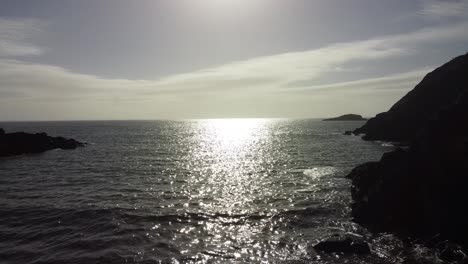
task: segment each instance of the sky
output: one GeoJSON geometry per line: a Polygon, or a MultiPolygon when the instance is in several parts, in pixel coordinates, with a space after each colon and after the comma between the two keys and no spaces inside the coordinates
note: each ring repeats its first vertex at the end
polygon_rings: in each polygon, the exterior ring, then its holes
{"type": "Polygon", "coordinates": [[[100,120],[220,118],[316,118],[354,113],[370,117],[387,110],[418,83],[427,73],[453,58],[468,52],[468,0],[380,0],[171,0],[28,0],[0,0],[0,120],[100,120]]]}

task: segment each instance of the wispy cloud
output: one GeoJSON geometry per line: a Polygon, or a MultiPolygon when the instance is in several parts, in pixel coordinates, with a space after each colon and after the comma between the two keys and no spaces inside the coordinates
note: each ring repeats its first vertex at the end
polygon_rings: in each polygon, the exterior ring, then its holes
{"type": "Polygon", "coordinates": [[[323,92],[335,92],[337,91],[351,93],[376,92],[388,90],[401,90],[405,92],[409,91],[412,88],[434,67],[424,67],[424,68],[402,73],[388,75],[383,77],[369,78],[351,81],[327,84],[325,85],[315,85],[303,87],[294,87],[280,92],[287,92],[285,93],[292,92],[310,93],[323,92]]]}
{"type": "MultiPolygon", "coordinates": [[[[0,47],[0,113],[5,113],[26,104],[19,104],[20,101],[26,101],[31,113],[37,113],[34,106],[49,118],[56,115],[73,118],[79,114],[96,118],[105,118],[105,116],[118,116],[122,118],[130,118],[154,116],[161,117],[169,117],[180,116],[181,112],[189,113],[189,117],[197,117],[223,110],[220,114],[239,113],[244,109],[249,109],[264,116],[268,114],[275,115],[280,104],[287,115],[296,116],[304,115],[310,109],[314,109],[314,115],[324,115],[320,111],[320,105],[333,104],[343,91],[355,93],[356,97],[347,97],[347,109],[358,109],[363,113],[369,113],[373,109],[385,107],[410,89],[423,76],[426,68],[404,73],[317,86],[310,84],[327,74],[340,74],[342,69],[361,68],[366,62],[375,61],[385,63],[386,59],[417,55],[424,47],[458,41],[468,41],[468,23],[461,23],[454,26],[446,26],[427,28],[405,34],[385,36],[359,41],[332,44],[318,49],[253,58],[193,72],[174,75],[157,80],[110,79],[73,72],[58,66],[30,63],[8,57],[40,54],[42,50],[23,41],[39,29],[33,22],[0,20],[0,43],[10,43],[0,47]],[[359,102],[362,95],[374,97],[365,108],[359,102]],[[391,93],[393,97],[389,97],[376,99],[381,92],[391,93]],[[315,109],[309,105],[315,100],[315,109]]],[[[336,111],[345,111],[338,107],[336,111]]],[[[26,117],[14,116],[21,119],[26,117]]]]}
{"type": "Polygon", "coordinates": [[[423,7],[419,14],[428,17],[442,18],[449,17],[455,17],[466,16],[468,13],[468,1],[464,0],[452,0],[454,1],[446,0],[429,0],[423,2],[423,7]]]}
{"type": "Polygon", "coordinates": [[[33,55],[37,55],[42,53],[42,49],[34,45],[30,44],[30,39],[40,33],[44,24],[44,23],[38,20],[32,19],[8,19],[0,18],[0,57],[20,56],[33,55]]]}
{"type": "Polygon", "coordinates": [[[236,89],[258,89],[263,91],[286,88],[293,86],[297,83],[304,83],[318,79],[321,75],[335,71],[345,64],[384,59],[417,54],[424,46],[433,45],[460,40],[468,40],[468,22],[454,26],[427,28],[406,34],[387,36],[361,41],[334,44],[321,48],[309,51],[289,53],[264,57],[255,58],[250,60],[232,63],[222,66],[190,73],[171,76],[157,82],[156,86],[164,90],[175,92],[182,89],[186,91],[210,91],[236,89]]]}
{"type": "Polygon", "coordinates": [[[75,73],[61,67],[41,64],[28,63],[16,60],[0,59],[0,91],[7,92],[18,92],[29,98],[49,98],[65,99],[71,97],[97,97],[101,96],[109,98],[111,94],[120,95],[138,94],[146,90],[152,89],[156,86],[154,81],[119,79],[106,79],[91,75],[75,73]]]}

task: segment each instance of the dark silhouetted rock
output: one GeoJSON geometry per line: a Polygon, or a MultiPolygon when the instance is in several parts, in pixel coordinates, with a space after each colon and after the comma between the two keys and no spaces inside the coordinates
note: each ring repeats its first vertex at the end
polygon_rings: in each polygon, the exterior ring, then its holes
{"type": "Polygon", "coordinates": [[[454,59],[426,75],[422,81],[417,86],[394,105],[393,105],[389,111],[379,114],[375,117],[370,119],[364,126],[355,130],[353,134],[365,134],[364,140],[377,140],[403,142],[409,142],[417,136],[428,122],[436,116],[441,109],[451,106],[457,99],[461,92],[468,89],[468,54],[454,58],[454,59]]]}
{"type": "Polygon", "coordinates": [[[25,154],[30,153],[38,153],[57,148],[64,149],[74,149],[83,145],[84,144],[73,139],[68,139],[61,137],[50,137],[45,133],[41,133],[31,134],[22,132],[10,133],[4,133],[3,129],[0,129],[0,156],[9,156],[25,154]]]}
{"type": "Polygon", "coordinates": [[[325,119],[322,121],[363,121],[367,120],[360,115],[352,114],[348,114],[333,118],[325,119]]]}
{"type": "Polygon", "coordinates": [[[410,208],[406,208],[409,197],[413,191],[407,181],[412,180],[408,175],[408,153],[400,148],[394,151],[384,154],[380,162],[371,162],[363,164],[355,168],[347,177],[352,179],[352,185],[351,192],[353,200],[352,209],[352,214],[356,222],[367,227],[373,231],[396,231],[403,232],[403,230],[397,230],[397,228],[406,228],[406,224],[400,223],[405,220],[412,220],[415,218],[410,218],[410,208]]]}
{"type": "Polygon", "coordinates": [[[371,252],[368,243],[359,237],[347,235],[343,236],[344,235],[335,235],[320,242],[313,246],[313,247],[317,252],[330,253],[355,254],[370,254],[371,252]]]}
{"type": "Polygon", "coordinates": [[[345,130],[344,135],[353,135],[353,131],[346,131],[345,130]]]}
{"type": "MultiPolygon", "coordinates": [[[[401,133],[397,130],[396,135],[385,133],[385,139],[412,139],[408,149],[400,149],[384,154],[379,162],[366,163],[355,168],[348,176],[352,181],[352,216],[356,222],[376,232],[389,232],[429,239],[437,234],[441,239],[456,242],[468,248],[468,213],[467,208],[468,198],[468,86],[466,82],[468,75],[467,55],[456,59],[426,76],[423,86],[417,86],[418,92],[411,95],[409,101],[419,102],[418,96],[427,97],[426,92],[418,90],[423,89],[431,89],[431,96],[438,96],[445,103],[436,105],[430,97],[427,104],[434,108],[430,111],[438,111],[425,119],[424,125],[417,131],[403,129],[401,133]],[[435,84],[442,86],[436,89],[435,84]],[[465,87],[460,86],[465,81],[465,87]],[[449,94],[444,96],[443,91],[449,94]]],[[[448,259],[458,257],[448,251],[443,254],[448,259]]],[[[394,120],[396,128],[401,128],[401,121],[394,120]]],[[[414,108],[400,106],[409,111],[414,108]]],[[[404,100],[403,105],[409,102],[404,100]]]]}
{"type": "Polygon", "coordinates": [[[440,260],[447,262],[455,262],[459,263],[463,261],[463,263],[468,263],[466,262],[468,259],[465,250],[458,245],[450,243],[444,242],[443,242],[438,245],[437,246],[437,252],[438,250],[437,256],[438,256],[440,260]]]}

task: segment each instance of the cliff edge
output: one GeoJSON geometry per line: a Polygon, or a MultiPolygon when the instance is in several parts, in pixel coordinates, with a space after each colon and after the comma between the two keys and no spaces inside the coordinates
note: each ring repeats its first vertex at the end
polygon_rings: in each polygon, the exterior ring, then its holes
{"type": "Polygon", "coordinates": [[[399,142],[409,142],[414,139],[427,123],[436,116],[441,109],[449,107],[457,100],[462,92],[468,90],[468,52],[467,54],[457,57],[426,75],[420,83],[411,91],[390,108],[391,109],[372,118],[363,126],[353,131],[354,134],[365,134],[363,139],[368,140],[377,140],[399,142]]]}

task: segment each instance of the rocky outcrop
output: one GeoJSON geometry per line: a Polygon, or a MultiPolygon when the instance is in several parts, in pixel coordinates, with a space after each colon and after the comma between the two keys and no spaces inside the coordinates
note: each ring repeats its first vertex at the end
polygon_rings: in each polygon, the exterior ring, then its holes
{"type": "Polygon", "coordinates": [[[364,126],[353,131],[356,134],[365,134],[363,138],[366,140],[377,140],[401,142],[408,142],[412,140],[420,133],[422,128],[432,119],[434,118],[441,109],[451,106],[457,99],[462,91],[466,90],[468,86],[468,54],[454,58],[454,59],[426,75],[422,81],[417,86],[394,105],[393,105],[389,111],[379,114],[375,117],[370,119],[364,126]]]}
{"type": "Polygon", "coordinates": [[[370,248],[367,242],[363,239],[359,237],[351,235],[341,235],[337,234],[327,238],[321,241],[313,246],[314,250],[320,253],[330,253],[351,254],[370,254],[371,252],[370,248]]]}
{"type": "Polygon", "coordinates": [[[468,213],[467,209],[468,199],[468,139],[468,56],[464,55],[449,62],[424,78],[424,81],[383,116],[391,116],[388,120],[379,116],[364,127],[370,128],[380,124],[388,131],[368,130],[371,139],[397,140],[410,140],[411,144],[407,150],[400,149],[384,154],[380,161],[363,164],[354,169],[348,176],[352,181],[352,215],[356,222],[376,232],[391,232],[428,239],[437,235],[442,240],[446,239],[468,247],[468,213]],[[403,112],[393,115],[393,109],[418,112],[418,119],[415,113],[409,113],[406,117],[403,112]],[[422,111],[418,108],[426,100],[431,109],[422,111]],[[435,103],[435,95],[440,98],[440,102],[435,103]],[[409,124],[415,118],[417,124],[409,124]],[[410,106],[409,103],[415,103],[419,106],[410,106]]]}
{"type": "Polygon", "coordinates": [[[84,144],[73,139],[68,139],[61,137],[50,137],[45,133],[41,133],[31,134],[22,132],[10,133],[5,133],[3,129],[0,129],[0,156],[11,156],[24,154],[31,153],[38,153],[57,148],[64,149],[74,149],[83,146],[84,144]]]}
{"type": "Polygon", "coordinates": [[[326,119],[322,120],[325,121],[365,121],[368,120],[364,118],[360,115],[354,114],[347,114],[338,117],[326,119]]]}

